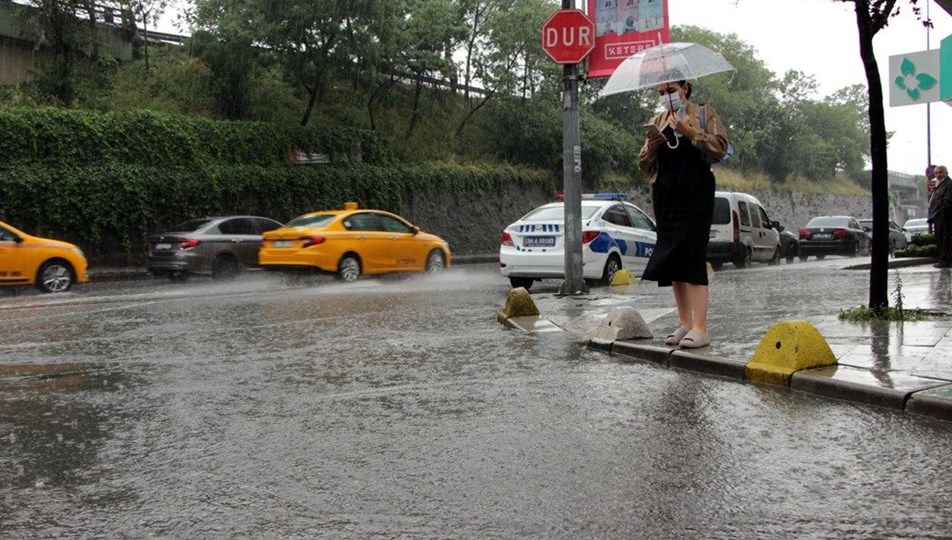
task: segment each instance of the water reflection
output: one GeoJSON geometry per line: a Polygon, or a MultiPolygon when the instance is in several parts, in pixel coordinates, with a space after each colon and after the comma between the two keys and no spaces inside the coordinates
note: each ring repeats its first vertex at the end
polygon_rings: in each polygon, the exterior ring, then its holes
{"type": "Polygon", "coordinates": [[[952,275],[948,272],[943,271],[936,273],[930,274],[930,297],[935,305],[949,305],[952,300],[952,275]]]}
{"type": "MultiPolygon", "coordinates": [[[[19,488],[58,488],[80,484],[83,473],[96,463],[97,453],[108,433],[114,411],[97,407],[97,400],[75,399],[77,395],[123,388],[122,380],[115,372],[86,364],[65,363],[52,365],[18,364],[0,366],[0,392],[4,405],[0,410],[0,476],[0,484],[19,488]]],[[[0,516],[13,510],[4,506],[12,501],[0,502],[0,516]]]]}
{"type": "MultiPolygon", "coordinates": [[[[884,387],[889,388],[895,387],[889,373],[891,368],[890,351],[890,336],[894,323],[890,321],[872,321],[870,325],[871,327],[871,344],[870,348],[872,356],[873,366],[872,374],[884,387]]],[[[902,323],[897,323],[898,328],[902,329],[902,323]]],[[[901,335],[898,343],[902,343],[901,335]]]]}

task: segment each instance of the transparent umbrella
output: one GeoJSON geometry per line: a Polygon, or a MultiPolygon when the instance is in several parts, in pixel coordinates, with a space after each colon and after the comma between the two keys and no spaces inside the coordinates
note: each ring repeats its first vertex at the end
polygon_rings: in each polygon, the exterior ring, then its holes
{"type": "Polygon", "coordinates": [[[718,53],[702,45],[684,42],[676,42],[655,46],[641,51],[625,59],[612,74],[599,95],[604,96],[656,86],[663,83],[682,80],[689,80],[724,71],[732,71],[736,69],[718,53]]]}

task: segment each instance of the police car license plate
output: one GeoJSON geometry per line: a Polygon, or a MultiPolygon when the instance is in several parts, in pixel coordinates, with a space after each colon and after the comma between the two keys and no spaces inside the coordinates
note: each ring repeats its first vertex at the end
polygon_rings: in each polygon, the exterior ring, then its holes
{"type": "Polygon", "coordinates": [[[549,236],[542,236],[540,237],[528,237],[524,238],[523,243],[524,247],[555,247],[555,237],[549,236]]]}

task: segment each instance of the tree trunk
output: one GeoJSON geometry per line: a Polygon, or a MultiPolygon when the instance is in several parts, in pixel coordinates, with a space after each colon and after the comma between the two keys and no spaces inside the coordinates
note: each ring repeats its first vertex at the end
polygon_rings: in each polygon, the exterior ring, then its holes
{"type": "Polygon", "coordinates": [[[474,116],[476,112],[486,104],[494,95],[494,91],[488,91],[480,102],[476,106],[471,108],[466,115],[457,128],[454,133],[454,138],[458,138],[462,133],[469,120],[474,116]]]}
{"type": "Polygon", "coordinates": [[[873,216],[873,243],[868,304],[869,309],[875,313],[881,314],[888,306],[888,223],[889,219],[887,145],[883,100],[883,92],[878,65],[873,48],[873,37],[878,29],[870,13],[868,0],[856,0],[855,5],[859,37],[860,55],[863,63],[868,85],[870,132],[870,153],[872,166],[871,181],[873,216]]]}
{"type": "Polygon", "coordinates": [[[378,95],[384,90],[388,90],[394,86],[395,82],[395,77],[391,75],[388,79],[377,87],[371,94],[367,104],[370,126],[370,130],[376,130],[376,125],[373,105],[376,100],[378,95]]]}
{"type": "Polygon", "coordinates": [[[300,126],[307,126],[314,106],[317,100],[318,92],[318,86],[316,83],[313,87],[308,88],[309,98],[303,115],[300,122],[300,126]]]}
{"type": "Polygon", "coordinates": [[[409,137],[414,131],[416,122],[418,121],[419,113],[419,106],[423,83],[423,73],[418,73],[415,79],[414,88],[414,92],[412,112],[406,135],[409,137]]]}

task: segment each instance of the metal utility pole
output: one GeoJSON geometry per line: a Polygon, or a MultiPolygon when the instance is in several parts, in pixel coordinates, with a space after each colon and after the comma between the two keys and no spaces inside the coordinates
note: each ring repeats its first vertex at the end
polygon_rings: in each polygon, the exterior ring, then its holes
{"type": "MultiPolygon", "coordinates": [[[[579,126],[579,92],[578,88],[579,72],[578,64],[570,64],[563,67],[564,88],[563,93],[563,165],[565,238],[565,272],[564,281],[560,291],[561,295],[588,294],[588,289],[583,277],[581,210],[581,152],[579,126]]],[[[563,0],[563,5],[572,4],[571,0],[563,0]]]]}
{"type": "MultiPolygon", "coordinates": [[[[564,281],[560,291],[560,295],[579,295],[588,293],[588,289],[583,277],[583,271],[581,217],[581,152],[579,126],[579,63],[563,65],[563,169],[565,234],[564,238],[565,270],[564,281]]],[[[562,9],[574,9],[574,0],[562,0],[562,9]]]]}

